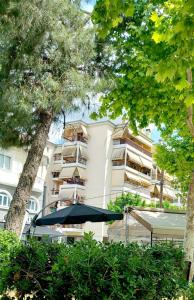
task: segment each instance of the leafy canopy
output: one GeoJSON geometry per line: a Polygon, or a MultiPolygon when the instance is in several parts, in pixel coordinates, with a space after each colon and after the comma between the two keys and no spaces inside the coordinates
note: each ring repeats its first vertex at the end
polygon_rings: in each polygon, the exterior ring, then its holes
{"type": "MultiPolygon", "coordinates": [[[[111,53],[107,54],[104,51],[105,56],[101,55],[102,63],[109,73],[114,79],[117,85],[112,89],[107,91],[102,100],[102,104],[100,109],[98,115],[93,114],[94,117],[107,115],[112,118],[122,115],[129,120],[133,130],[138,126],[145,127],[152,121],[163,133],[168,135],[176,129],[182,136],[189,135],[193,135],[193,124],[191,108],[193,95],[191,83],[188,77],[187,70],[191,75],[194,62],[193,61],[193,1],[172,0],[166,1],[134,1],[134,13],[130,17],[126,14],[124,9],[117,14],[122,15],[122,19],[116,26],[112,26],[108,19],[104,25],[102,10],[106,2],[105,0],[98,0],[93,15],[93,20],[97,25],[99,29],[99,33],[98,37],[104,46],[100,48],[102,53],[107,45],[111,45],[111,53]],[[105,38],[101,33],[103,31],[105,38]]],[[[130,6],[130,1],[126,1],[130,6]]]]}
{"type": "Polygon", "coordinates": [[[72,107],[73,99],[77,98],[83,99],[88,91],[92,89],[93,83],[94,65],[93,60],[95,55],[94,46],[93,30],[89,23],[89,17],[80,10],[80,1],[60,0],[47,0],[41,1],[33,0],[29,1],[23,0],[2,0],[0,6],[0,83],[0,105],[1,109],[0,114],[0,144],[4,146],[29,144],[40,121],[42,112],[53,113],[55,121],[61,112],[65,111],[72,107]]]}
{"type": "Polygon", "coordinates": [[[190,178],[190,175],[192,172],[194,164],[194,158],[193,143],[192,138],[188,137],[182,138],[176,134],[175,134],[165,139],[165,142],[156,146],[156,151],[154,157],[156,160],[157,164],[161,169],[165,170],[170,174],[176,176],[178,186],[183,192],[187,192],[190,178]]]}

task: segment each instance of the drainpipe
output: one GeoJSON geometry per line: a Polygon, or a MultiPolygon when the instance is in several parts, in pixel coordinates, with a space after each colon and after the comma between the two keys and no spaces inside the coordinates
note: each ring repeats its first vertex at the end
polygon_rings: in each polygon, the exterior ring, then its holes
{"type": "MultiPolygon", "coordinates": [[[[46,205],[46,199],[47,187],[45,183],[44,185],[43,192],[42,207],[43,209],[46,205]]],[[[42,211],[42,216],[46,215],[45,214],[45,210],[42,211]]]]}

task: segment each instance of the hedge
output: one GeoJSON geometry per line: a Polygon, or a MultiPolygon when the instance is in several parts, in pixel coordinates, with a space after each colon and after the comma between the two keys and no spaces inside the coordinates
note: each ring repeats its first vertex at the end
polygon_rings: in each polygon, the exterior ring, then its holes
{"type": "Polygon", "coordinates": [[[9,259],[7,259],[0,285],[1,289],[0,293],[5,296],[1,299],[12,299],[4,295],[10,290],[15,290],[17,295],[17,299],[24,299],[26,295],[30,294],[32,299],[64,299],[89,300],[131,300],[129,299],[144,300],[176,299],[187,290],[187,282],[185,281],[184,266],[184,255],[182,249],[171,244],[159,244],[152,247],[148,246],[142,246],[135,243],[131,243],[127,245],[120,243],[100,243],[92,239],[92,234],[86,234],[84,239],[72,245],[44,243],[32,241],[27,245],[20,244],[14,247],[14,251],[10,251],[9,259]]]}

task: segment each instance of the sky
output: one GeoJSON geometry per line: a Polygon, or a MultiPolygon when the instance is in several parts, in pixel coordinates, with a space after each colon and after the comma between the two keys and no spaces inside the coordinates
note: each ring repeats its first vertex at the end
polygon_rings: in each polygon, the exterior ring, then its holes
{"type": "Polygon", "coordinates": [[[96,1],[94,0],[82,0],[82,5],[83,9],[84,9],[90,12],[93,10],[93,7],[96,1]]]}

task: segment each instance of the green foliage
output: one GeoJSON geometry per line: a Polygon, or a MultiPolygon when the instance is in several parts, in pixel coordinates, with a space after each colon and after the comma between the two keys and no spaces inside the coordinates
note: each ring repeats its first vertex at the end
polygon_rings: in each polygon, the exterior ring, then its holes
{"type": "Polygon", "coordinates": [[[110,0],[102,1],[104,2],[98,0],[96,3],[95,10],[93,14],[93,20],[100,25],[98,28],[98,30],[100,37],[104,38],[109,32],[112,28],[117,27],[123,20],[124,16],[132,16],[134,11],[134,6],[133,1],[124,1],[116,0],[112,1],[110,0]]]}
{"type": "Polygon", "coordinates": [[[193,1],[178,1],[174,0],[164,1],[134,1],[134,12],[132,16],[125,16],[125,11],[123,8],[122,15],[124,16],[117,26],[113,26],[107,31],[107,24],[104,25],[102,8],[103,8],[107,0],[99,0],[94,10],[94,21],[100,29],[104,28],[107,36],[100,42],[104,45],[100,48],[103,67],[110,72],[115,81],[116,87],[109,89],[102,98],[102,103],[99,113],[100,117],[107,115],[113,119],[120,115],[129,120],[131,127],[135,130],[139,127],[146,127],[149,123],[153,123],[166,135],[171,134],[174,130],[178,130],[181,136],[189,135],[194,137],[194,132],[192,122],[192,117],[189,126],[187,121],[188,115],[188,105],[192,103],[192,87],[187,74],[188,69],[192,74],[193,62],[193,35],[191,34],[193,23],[193,1]],[[109,45],[110,53],[106,54],[107,45],[109,45]]]}
{"type": "Polygon", "coordinates": [[[11,252],[13,256],[13,254],[19,244],[19,241],[16,235],[8,231],[0,229],[0,294],[3,289],[4,282],[6,275],[6,274],[9,269],[10,258],[10,254],[11,252]]]}
{"type": "MultiPolygon", "coordinates": [[[[108,205],[108,209],[109,209],[116,212],[123,213],[125,207],[130,207],[128,206],[137,207],[157,208],[160,208],[160,203],[146,203],[145,199],[144,201],[139,195],[136,194],[126,193],[118,197],[114,200],[111,200],[108,205]]],[[[177,211],[185,211],[185,207],[184,206],[178,207],[177,206],[170,203],[169,201],[165,200],[162,204],[162,208],[177,211]]]]}
{"type": "Polygon", "coordinates": [[[130,206],[138,206],[143,207],[147,206],[145,200],[142,200],[142,199],[139,195],[130,193],[125,193],[118,197],[114,200],[111,200],[108,205],[108,209],[116,212],[123,213],[125,207],[130,206]]]}
{"type": "Polygon", "coordinates": [[[119,299],[132,300],[149,300],[174,299],[187,290],[187,284],[184,278],[184,271],[183,252],[181,248],[177,248],[170,244],[155,245],[151,248],[150,246],[141,246],[133,243],[126,245],[119,243],[108,243],[104,244],[93,240],[91,234],[86,234],[84,239],[71,246],[60,244],[44,244],[37,242],[33,242],[28,245],[22,245],[11,258],[11,267],[7,279],[6,289],[16,289],[17,299],[24,299],[25,295],[31,294],[32,299],[72,299],[72,297],[81,300],[115,300],[119,299]]]}
{"type": "Polygon", "coordinates": [[[156,146],[156,151],[154,157],[158,165],[161,169],[165,170],[170,174],[176,176],[178,188],[182,190],[183,194],[187,193],[190,180],[190,175],[194,167],[194,145],[191,137],[186,137],[182,138],[176,134],[172,135],[174,136],[166,137],[165,142],[156,146]]]}
{"type": "Polygon", "coordinates": [[[95,48],[94,43],[94,35],[92,27],[89,24],[89,16],[83,13],[80,9],[80,1],[60,0],[36,1],[17,0],[3,1],[1,3],[2,8],[0,16],[0,37],[1,41],[0,62],[0,105],[1,109],[0,114],[0,144],[5,147],[16,145],[30,144],[41,120],[42,113],[52,113],[53,117],[53,121],[57,121],[62,110],[66,112],[74,106],[74,100],[77,98],[83,100],[86,96],[87,92],[93,90],[95,48]]]}

